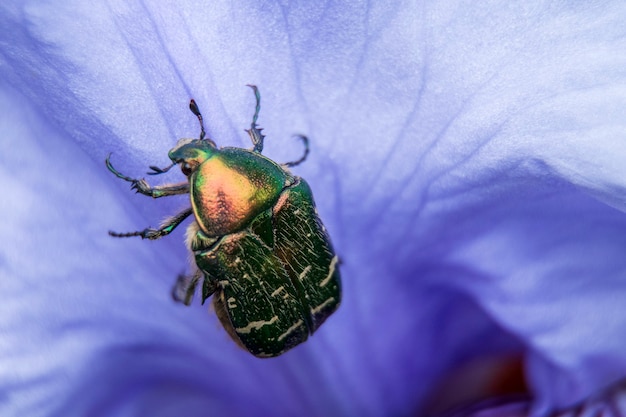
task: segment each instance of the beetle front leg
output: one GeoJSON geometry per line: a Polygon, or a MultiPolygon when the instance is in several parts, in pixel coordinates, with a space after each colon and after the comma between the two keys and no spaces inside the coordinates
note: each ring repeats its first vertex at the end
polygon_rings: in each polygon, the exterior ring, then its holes
{"type": "Polygon", "coordinates": [[[190,207],[165,221],[159,229],[147,228],[141,231],[124,233],[120,233],[109,231],[109,235],[116,237],[131,237],[138,236],[143,239],[156,240],[171,233],[177,226],[193,213],[192,207],[190,207]]]}
{"type": "Polygon", "coordinates": [[[155,198],[174,195],[189,193],[189,183],[185,182],[174,184],[151,187],[144,179],[134,179],[122,174],[114,168],[110,162],[110,153],[106,160],[106,165],[110,172],[111,172],[119,178],[131,183],[131,189],[134,189],[138,193],[155,198]]]}

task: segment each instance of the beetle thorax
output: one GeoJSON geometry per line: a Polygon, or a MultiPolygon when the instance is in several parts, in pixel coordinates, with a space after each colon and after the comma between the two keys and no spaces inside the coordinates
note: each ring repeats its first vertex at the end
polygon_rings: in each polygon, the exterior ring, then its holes
{"type": "Polygon", "coordinates": [[[226,155],[211,158],[202,163],[198,169],[191,177],[191,198],[195,216],[200,228],[208,236],[220,236],[239,231],[246,227],[259,213],[268,208],[277,200],[285,180],[275,172],[269,173],[257,169],[256,165],[240,165],[230,164],[226,155]]]}

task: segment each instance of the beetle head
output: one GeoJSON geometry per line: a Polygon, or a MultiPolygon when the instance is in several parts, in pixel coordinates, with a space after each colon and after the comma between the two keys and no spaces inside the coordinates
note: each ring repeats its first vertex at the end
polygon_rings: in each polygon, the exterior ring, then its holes
{"type": "Polygon", "coordinates": [[[169,151],[168,155],[174,164],[180,164],[183,174],[188,176],[196,170],[200,164],[213,156],[217,152],[217,148],[215,144],[212,140],[202,139],[181,139],[174,148],[169,151]]]}

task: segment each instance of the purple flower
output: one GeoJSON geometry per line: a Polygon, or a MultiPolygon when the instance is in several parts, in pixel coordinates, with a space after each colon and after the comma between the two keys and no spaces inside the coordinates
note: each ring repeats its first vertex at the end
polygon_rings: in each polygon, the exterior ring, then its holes
{"type": "MultiPolygon", "coordinates": [[[[171,7],[129,2],[77,3],[10,2],[0,6],[0,214],[0,416],[394,416],[427,415],[502,392],[501,378],[524,375],[528,399],[517,409],[540,415],[586,402],[626,376],[626,8],[623,2],[531,2],[487,4],[446,2],[393,5],[367,4],[186,2],[171,7]],[[185,197],[156,200],[134,195],[103,166],[109,151],[122,172],[140,177],[149,165],[167,166],[167,151],[182,137],[198,137],[197,122],[186,106],[192,96],[202,108],[208,133],[220,146],[250,147],[243,129],[249,126],[254,104],[247,83],[258,84],[263,98],[259,123],[267,136],[265,154],[280,162],[299,156],[299,143],[289,136],[302,132],[311,138],[310,160],[293,170],[311,184],[320,214],[342,259],[344,304],[310,340],[279,358],[260,360],[235,346],[207,307],[176,305],[168,295],[175,276],[189,268],[183,228],[158,242],[111,238],[106,232],[139,230],[186,206],[185,197]]],[[[173,171],[154,180],[180,181],[183,176],[173,171]]]]}

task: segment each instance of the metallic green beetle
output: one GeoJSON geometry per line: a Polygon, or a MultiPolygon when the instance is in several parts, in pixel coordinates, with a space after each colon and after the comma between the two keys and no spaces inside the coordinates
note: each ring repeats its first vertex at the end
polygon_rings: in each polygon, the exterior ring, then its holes
{"type": "Polygon", "coordinates": [[[108,232],[115,237],[137,236],[153,240],[168,235],[192,213],[195,219],[188,229],[188,244],[195,257],[196,271],[188,276],[179,276],[172,292],[174,299],[189,306],[198,283],[202,280],[202,303],[213,294],[213,303],[218,317],[228,333],[236,343],[258,357],[275,357],[305,341],[339,306],[341,299],[339,263],[326,230],[319,218],[310,188],[304,179],[292,175],[287,168],[303,162],[308,154],[308,138],[300,136],[305,146],[305,153],[299,160],[280,165],[262,155],[264,137],[256,123],[260,107],[260,95],[256,86],[250,85],[256,97],[256,109],[248,132],[253,144],[253,150],[230,147],[218,148],[211,139],[206,138],[202,115],[193,99],[189,107],[197,117],[201,128],[200,139],[181,139],[169,153],[172,164],[165,168],[151,167],[151,175],[164,173],[177,164],[189,181],[173,185],[151,186],[143,179],[133,179],[118,172],[110,163],[110,154],[106,161],[107,168],[119,178],[131,183],[136,192],[153,198],[190,193],[191,206],[165,221],[159,229],[148,228],[141,231],[126,233],[108,232]]]}

